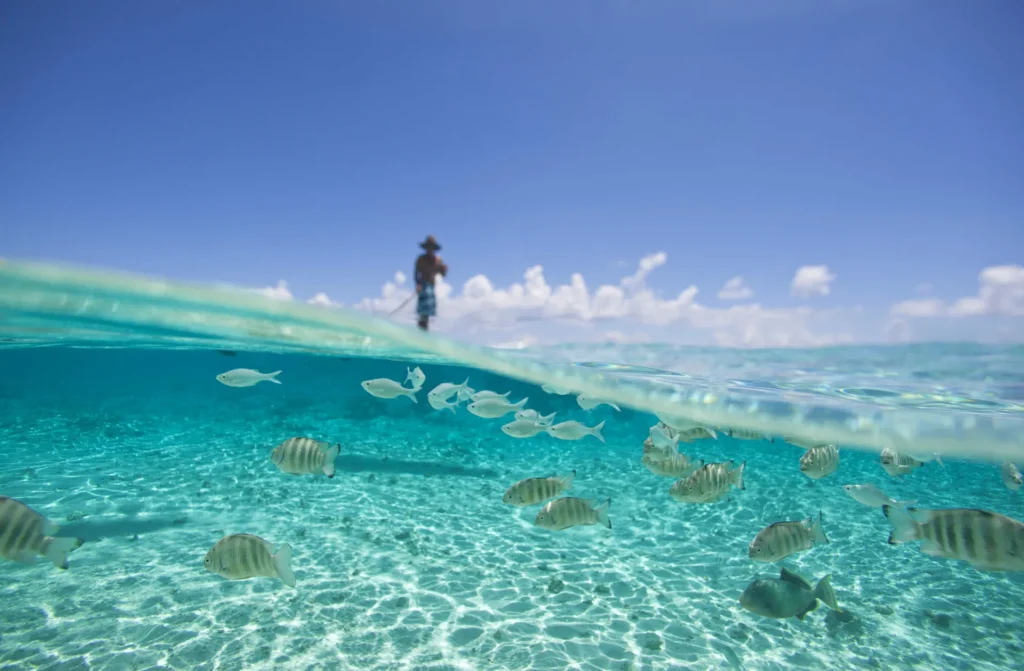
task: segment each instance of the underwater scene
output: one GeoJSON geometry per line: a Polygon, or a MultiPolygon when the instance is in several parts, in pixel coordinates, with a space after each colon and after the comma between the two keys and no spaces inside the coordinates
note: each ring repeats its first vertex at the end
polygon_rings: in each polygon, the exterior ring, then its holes
{"type": "Polygon", "coordinates": [[[54,266],[0,262],[0,669],[478,669],[515,670],[806,669],[1024,669],[1024,504],[1016,461],[1024,461],[1024,347],[963,344],[749,351],[657,345],[584,345],[510,351],[471,346],[353,311],[280,302],[250,292],[54,266]]]}

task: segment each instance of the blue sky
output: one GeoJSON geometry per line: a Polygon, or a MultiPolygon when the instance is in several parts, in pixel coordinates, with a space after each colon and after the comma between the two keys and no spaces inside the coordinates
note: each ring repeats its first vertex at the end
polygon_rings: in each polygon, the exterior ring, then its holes
{"type": "Polygon", "coordinates": [[[627,3],[567,2],[130,2],[44,3],[16,0],[0,4],[0,254],[107,266],[179,278],[264,286],[285,278],[297,298],[323,291],[347,304],[375,294],[396,269],[408,270],[426,232],[441,239],[456,288],[478,272],[504,287],[538,263],[551,286],[579,271],[590,285],[619,282],[648,253],[666,251],[669,261],[647,280],[651,289],[672,297],[693,283],[707,306],[726,305],[714,295],[727,279],[741,274],[762,304],[792,308],[807,301],[790,293],[790,282],[798,266],[824,264],[838,277],[816,307],[859,306],[882,311],[930,283],[930,295],[950,301],[977,293],[981,269],[1024,262],[1024,77],[1023,4],[1016,1],[790,0],[755,5],[737,0],[627,3]]]}

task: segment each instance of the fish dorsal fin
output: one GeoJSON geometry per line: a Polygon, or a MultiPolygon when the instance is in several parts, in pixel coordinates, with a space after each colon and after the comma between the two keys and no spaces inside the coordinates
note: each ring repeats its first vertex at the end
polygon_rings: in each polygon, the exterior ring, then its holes
{"type": "Polygon", "coordinates": [[[784,567],[781,567],[780,578],[783,582],[788,582],[805,588],[811,590],[812,588],[810,584],[802,577],[788,570],[784,567]]]}

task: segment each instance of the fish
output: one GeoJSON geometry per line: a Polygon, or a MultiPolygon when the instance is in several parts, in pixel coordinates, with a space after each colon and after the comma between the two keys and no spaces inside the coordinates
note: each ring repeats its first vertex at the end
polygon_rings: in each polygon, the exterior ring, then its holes
{"type": "Polygon", "coordinates": [[[925,463],[907,454],[901,454],[896,452],[890,448],[884,448],[880,455],[880,462],[882,467],[890,476],[895,477],[905,475],[910,473],[924,465],[925,463]]]}
{"type": "Polygon", "coordinates": [[[751,559],[764,562],[775,562],[795,554],[811,549],[816,545],[830,543],[822,527],[822,515],[820,511],[816,521],[813,517],[800,521],[786,521],[773,523],[760,531],[749,545],[748,554],[751,559]]]}
{"type": "Polygon", "coordinates": [[[442,401],[446,401],[455,395],[462,391],[467,390],[468,386],[468,377],[463,383],[457,384],[446,382],[439,384],[428,393],[428,399],[434,397],[442,401]]]}
{"type": "Polygon", "coordinates": [[[893,527],[888,543],[895,544],[922,540],[920,551],[931,556],[967,561],[980,571],[1024,571],[1024,523],[997,513],[978,509],[926,509],[883,505],[882,510],[893,527]]]}
{"type": "Polygon", "coordinates": [[[505,434],[515,438],[528,438],[533,437],[543,432],[547,432],[547,426],[541,425],[532,420],[524,419],[518,419],[502,426],[501,429],[505,434]]]}
{"type": "Polygon", "coordinates": [[[261,382],[266,381],[278,384],[283,384],[275,378],[283,371],[277,371],[265,374],[253,369],[240,368],[228,371],[217,375],[216,379],[227,386],[239,388],[253,386],[261,382]]]}
{"type": "Polygon", "coordinates": [[[663,459],[678,453],[675,447],[667,448],[660,447],[649,437],[643,442],[643,450],[644,456],[650,456],[655,459],[663,459]]]}
{"type": "Polygon", "coordinates": [[[641,462],[650,472],[656,475],[678,478],[684,478],[697,469],[703,466],[703,461],[691,461],[687,455],[678,453],[662,457],[648,454],[643,455],[641,462]]]}
{"type": "Polygon", "coordinates": [[[1021,474],[1013,462],[1005,461],[1001,468],[1001,474],[1004,485],[1009,489],[1013,491],[1019,490],[1024,482],[1021,474]]]}
{"type": "Polygon", "coordinates": [[[691,443],[703,439],[717,439],[717,434],[713,429],[702,427],[694,427],[689,429],[678,431],[675,434],[678,440],[682,442],[691,443]]]}
{"type": "Polygon", "coordinates": [[[618,411],[622,410],[615,404],[611,402],[593,398],[585,395],[586,394],[579,394],[576,399],[579,406],[585,410],[590,411],[601,405],[607,405],[618,411]]]}
{"type": "Polygon", "coordinates": [[[552,413],[546,416],[541,416],[535,409],[523,409],[515,413],[515,419],[520,420],[530,420],[543,427],[551,426],[556,413],[552,413]]]}
{"type": "Polygon", "coordinates": [[[885,505],[896,506],[904,506],[913,505],[917,501],[895,501],[882,492],[879,488],[872,484],[861,484],[859,485],[843,485],[842,487],[846,494],[858,502],[866,506],[875,507],[881,507],[885,505]]]}
{"type": "Polygon", "coordinates": [[[385,378],[379,378],[377,379],[367,380],[360,383],[364,390],[373,396],[384,399],[391,399],[401,396],[408,397],[413,403],[418,403],[416,393],[420,390],[417,388],[407,388],[393,380],[385,378]]]}
{"type": "Polygon", "coordinates": [[[676,451],[679,439],[676,431],[660,421],[658,424],[650,428],[649,433],[649,438],[655,446],[664,450],[676,451]]]}
{"type": "Polygon", "coordinates": [[[428,394],[427,399],[429,405],[436,410],[450,410],[454,415],[456,412],[456,408],[458,407],[459,403],[457,399],[452,402],[442,398],[428,394]]]}
{"type": "Polygon", "coordinates": [[[749,584],[740,597],[739,601],[742,607],[749,611],[762,616],[779,619],[793,617],[801,620],[810,612],[816,609],[819,600],[836,612],[842,612],[830,584],[830,575],[825,576],[813,589],[804,578],[782,567],[779,579],[758,579],[749,584]]]}
{"type": "Polygon", "coordinates": [[[515,403],[509,403],[505,398],[491,398],[481,401],[474,401],[465,407],[470,413],[482,418],[491,419],[502,417],[510,412],[514,412],[523,408],[528,401],[528,397],[526,397],[515,403]]]}
{"type": "Polygon", "coordinates": [[[499,394],[496,392],[487,390],[484,390],[473,393],[470,398],[475,402],[478,402],[492,400],[507,400],[511,392],[506,392],[503,394],[499,394]]]}
{"type": "Polygon", "coordinates": [[[774,442],[773,438],[769,437],[762,433],[744,429],[724,429],[723,432],[728,436],[740,440],[750,440],[757,441],[764,440],[768,442],[774,442]]]}
{"type": "Polygon", "coordinates": [[[820,441],[816,441],[794,436],[783,436],[783,441],[792,445],[808,450],[826,444],[820,441]]]}
{"type": "Polygon", "coordinates": [[[529,478],[518,481],[507,489],[503,496],[503,503],[519,507],[535,505],[551,499],[563,492],[571,489],[576,472],[574,469],[570,474],[563,477],[529,478]]]}
{"type": "Polygon", "coordinates": [[[467,386],[461,389],[457,393],[457,402],[463,402],[471,400],[473,396],[476,392],[473,388],[467,386]]]}
{"type": "Polygon", "coordinates": [[[810,448],[801,457],[799,462],[801,472],[809,478],[817,480],[832,474],[838,469],[840,458],[838,448],[834,445],[822,445],[810,448]]]}
{"type": "Polygon", "coordinates": [[[601,432],[605,424],[605,420],[593,427],[589,427],[575,420],[571,420],[548,427],[547,431],[552,436],[561,440],[568,440],[572,441],[579,440],[589,435],[594,437],[604,444],[605,440],[601,432]]]}
{"type": "Polygon", "coordinates": [[[577,526],[601,524],[611,529],[611,522],[608,516],[608,510],[611,502],[610,498],[599,504],[597,500],[572,497],[562,497],[549,502],[539,511],[535,519],[535,524],[540,527],[555,531],[577,526]]]}
{"type": "Polygon", "coordinates": [[[218,353],[224,356],[232,357],[236,356],[236,352],[235,351],[227,350],[216,350],[218,353]]]}
{"type": "Polygon", "coordinates": [[[571,389],[566,388],[558,386],[553,384],[546,383],[541,385],[541,389],[545,392],[549,394],[558,395],[567,395],[573,393],[571,389]]]}
{"type": "Polygon", "coordinates": [[[33,564],[38,555],[44,556],[60,569],[65,570],[69,568],[68,554],[82,545],[85,540],[75,537],[54,537],[60,527],[22,502],[12,498],[0,496],[0,557],[23,564],[33,564]]]}
{"type": "Polygon", "coordinates": [[[670,487],[670,494],[675,500],[687,503],[712,503],[717,501],[727,494],[732,485],[741,490],[744,489],[743,474],[745,467],[745,460],[738,468],[733,468],[734,461],[730,460],[725,462],[705,464],[685,479],[680,479],[670,487]]]}
{"type": "Polygon", "coordinates": [[[229,580],[241,580],[257,577],[277,577],[287,586],[294,587],[297,581],[291,568],[292,548],[287,544],[283,544],[275,549],[273,545],[258,536],[247,534],[233,534],[220,539],[208,552],[204,559],[204,567],[209,571],[229,580]]]}
{"type": "Polygon", "coordinates": [[[290,474],[310,474],[323,473],[329,478],[333,478],[335,474],[335,460],[340,452],[340,443],[332,447],[330,443],[303,437],[293,437],[282,442],[271,452],[271,460],[282,472],[290,474]]]}
{"type": "Polygon", "coordinates": [[[419,367],[412,369],[407,368],[407,375],[406,382],[411,382],[411,388],[418,390],[423,387],[426,377],[419,367]]]}
{"type": "Polygon", "coordinates": [[[660,422],[668,427],[677,431],[684,431],[696,428],[701,428],[700,425],[693,421],[683,417],[660,413],[655,413],[660,422]]]}

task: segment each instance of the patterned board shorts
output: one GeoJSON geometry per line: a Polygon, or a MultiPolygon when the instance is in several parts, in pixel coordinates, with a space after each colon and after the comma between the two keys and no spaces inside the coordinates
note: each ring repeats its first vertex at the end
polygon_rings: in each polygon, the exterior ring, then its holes
{"type": "Polygon", "coordinates": [[[423,287],[418,296],[417,303],[417,315],[421,317],[426,317],[435,316],[436,312],[436,302],[434,286],[428,285],[423,287]]]}

